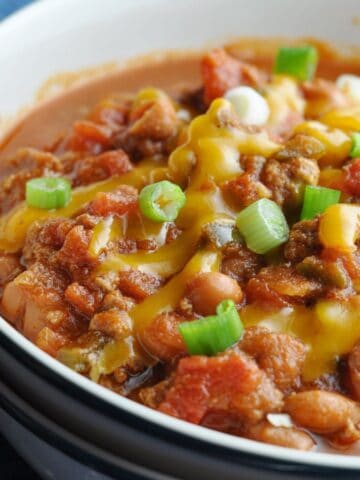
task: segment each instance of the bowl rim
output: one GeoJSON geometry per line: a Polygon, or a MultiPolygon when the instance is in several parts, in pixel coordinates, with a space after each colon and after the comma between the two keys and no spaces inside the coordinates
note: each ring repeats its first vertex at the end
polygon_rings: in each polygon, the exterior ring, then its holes
{"type": "MultiPolygon", "coordinates": [[[[315,452],[300,452],[296,450],[267,444],[220,432],[186,422],[181,420],[151,409],[134,401],[120,395],[96,383],[65,366],[32,343],[0,316],[0,332],[13,344],[41,363],[45,368],[85,391],[90,395],[141,419],[154,424],[166,430],[171,430],[186,437],[194,438],[203,442],[228,449],[234,452],[239,452],[262,456],[271,459],[310,466],[341,468],[347,470],[360,470],[360,456],[315,452]]],[[[16,27],[18,23],[29,21],[34,15],[58,8],[59,4],[63,5],[64,0],[52,0],[52,2],[39,1],[28,5],[8,17],[0,25],[0,32],[16,27]]],[[[146,3],[141,0],[131,0],[140,3],[146,3]]],[[[66,0],[70,4],[71,0],[66,0]]]]}
{"type": "Polygon", "coordinates": [[[121,396],[72,370],[37,347],[0,316],[0,332],[14,345],[24,351],[34,359],[41,363],[44,368],[59,376],[64,380],[83,390],[88,394],[142,420],[152,423],[165,430],[171,430],[177,433],[212,445],[228,449],[234,453],[238,452],[251,454],[287,462],[317,467],[331,467],[349,470],[360,470],[360,456],[317,452],[313,451],[301,453],[297,450],[263,443],[198,426],[151,409],[132,400],[121,396]]]}

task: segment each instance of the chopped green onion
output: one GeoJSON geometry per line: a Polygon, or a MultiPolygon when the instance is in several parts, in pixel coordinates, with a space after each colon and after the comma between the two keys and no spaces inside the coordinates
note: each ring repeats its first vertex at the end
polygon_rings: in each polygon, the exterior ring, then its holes
{"type": "Polygon", "coordinates": [[[139,204],[142,214],[146,217],[156,222],[161,222],[172,221],[176,219],[180,211],[184,206],[186,202],[186,196],[179,186],[169,181],[164,180],[144,187],[140,193],[139,198],[139,204]]]}
{"type": "Polygon", "coordinates": [[[28,206],[44,209],[55,209],[65,207],[69,202],[71,198],[71,185],[66,179],[54,177],[42,177],[29,180],[26,184],[26,202],[28,206]]]}
{"type": "Polygon", "coordinates": [[[274,68],[274,72],[278,74],[284,74],[292,76],[302,81],[311,80],[317,68],[318,56],[316,48],[309,46],[303,46],[301,47],[284,47],[279,49],[276,59],[274,68]]]}
{"type": "Polygon", "coordinates": [[[301,220],[306,220],[313,219],[317,215],[323,213],[326,209],[328,207],[339,202],[341,191],[324,187],[311,186],[307,185],[305,189],[303,205],[301,215],[301,220]]]}
{"type": "Polygon", "coordinates": [[[264,198],[253,203],[240,212],[237,217],[236,222],[237,227],[244,238],[249,249],[258,254],[264,254],[287,241],[289,234],[289,230],[286,219],[278,205],[273,201],[264,198]]]}
{"type": "Polygon", "coordinates": [[[352,142],[350,153],[350,156],[353,158],[360,157],[360,133],[353,133],[351,138],[352,142]]]}
{"type": "Polygon", "coordinates": [[[236,309],[235,304],[232,300],[224,300],[217,306],[216,315],[207,317],[201,319],[188,322],[184,322],[179,325],[179,330],[187,347],[188,351],[191,355],[214,355],[225,350],[236,343],[241,337],[243,330],[243,325],[236,309]]]}

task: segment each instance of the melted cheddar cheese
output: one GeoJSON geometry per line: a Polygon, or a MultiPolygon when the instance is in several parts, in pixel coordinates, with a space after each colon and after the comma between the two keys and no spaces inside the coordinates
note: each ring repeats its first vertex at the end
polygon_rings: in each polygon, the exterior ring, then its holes
{"type": "Polygon", "coordinates": [[[74,190],[72,194],[72,199],[66,207],[55,210],[47,210],[30,207],[24,202],[17,206],[7,214],[0,218],[0,250],[4,250],[8,252],[15,252],[23,247],[28,229],[36,220],[45,220],[52,217],[71,217],[92,200],[98,192],[108,192],[113,190],[123,184],[131,185],[137,188],[141,188],[146,184],[151,182],[153,178],[157,173],[157,163],[153,162],[145,161],[144,164],[121,176],[92,184],[86,187],[81,187],[74,190]]]}
{"type": "MultiPolygon", "coordinates": [[[[135,218],[128,224],[126,218],[121,219],[109,217],[99,222],[94,229],[88,252],[97,259],[109,242],[125,238],[155,238],[159,246],[155,252],[120,254],[113,254],[103,259],[94,275],[134,269],[149,273],[168,281],[157,292],[134,307],[129,313],[135,335],[139,333],[160,313],[174,309],[183,295],[188,281],[195,273],[220,270],[221,253],[209,247],[200,247],[203,226],[210,222],[223,219],[234,221],[237,213],[225,200],[221,191],[222,184],[242,173],[239,155],[260,155],[269,158],[283,147],[271,139],[266,132],[252,132],[238,126],[230,103],[224,99],[217,99],[212,104],[207,113],[196,117],[189,126],[185,143],[172,152],[167,165],[159,165],[158,161],[145,160],[127,174],[74,190],[70,203],[64,208],[54,211],[35,209],[22,203],[0,219],[0,250],[15,252],[23,247],[28,229],[34,221],[55,217],[71,217],[93,199],[98,192],[110,192],[123,183],[141,189],[144,185],[163,179],[170,179],[185,188],[186,203],[175,223],[182,232],[178,238],[169,244],[165,243],[167,224],[158,225],[143,219],[135,218]]],[[[311,380],[333,369],[337,358],[348,351],[360,337],[360,327],[357,296],[349,303],[321,300],[313,307],[288,307],[276,312],[270,312],[253,305],[246,306],[239,311],[246,326],[263,325],[273,331],[286,332],[300,338],[308,348],[304,377],[311,380]]],[[[359,110],[328,113],[320,122],[314,121],[304,122],[296,127],[295,132],[313,136],[322,142],[326,151],[320,163],[334,168],[322,172],[321,181],[325,185],[342,174],[337,168],[348,154],[350,147],[349,130],[360,130],[359,110]]],[[[304,100],[298,98],[296,83],[284,77],[275,77],[264,93],[271,108],[269,125],[278,123],[289,112],[304,113],[304,100]]],[[[110,343],[104,348],[100,360],[90,373],[95,380],[124,364],[135,355],[136,341],[132,335],[122,340],[110,343]]],[[[333,219],[323,218],[319,235],[337,247],[333,219]]],[[[337,228],[344,230],[340,220],[341,212],[346,209],[346,218],[353,224],[353,215],[359,216],[357,207],[340,205],[335,208],[338,219],[337,228]]],[[[353,245],[357,231],[353,229],[343,241],[353,245]]],[[[149,101],[149,91],[137,99],[140,106],[142,101],[149,101]]]]}
{"type": "Polygon", "coordinates": [[[287,307],[275,312],[265,311],[254,305],[247,306],[241,310],[241,317],[246,326],[262,325],[272,331],[288,333],[301,339],[307,347],[307,355],[303,375],[305,381],[311,381],[325,373],[332,372],[339,357],[349,351],[360,337],[359,304],[360,297],[354,297],[350,301],[344,302],[325,300],[320,300],[314,307],[310,308],[301,306],[287,307]]]}

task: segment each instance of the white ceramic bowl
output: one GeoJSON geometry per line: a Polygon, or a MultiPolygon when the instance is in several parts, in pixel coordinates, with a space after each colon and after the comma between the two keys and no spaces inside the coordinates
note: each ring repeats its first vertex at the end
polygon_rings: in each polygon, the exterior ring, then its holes
{"type": "MultiPolygon", "coordinates": [[[[114,452],[103,430],[112,417],[120,432],[124,424],[136,430],[140,444],[143,440],[141,435],[146,433],[153,443],[154,458],[163,455],[163,465],[157,469],[151,462],[151,448],[144,451],[142,475],[156,477],[155,470],[175,477],[170,462],[177,462],[177,478],[195,478],[195,472],[206,474],[207,478],[261,478],[281,478],[286,471],[286,478],[323,478],[342,472],[350,478],[360,478],[360,457],[309,452],[305,453],[258,443],[194,426],[150,410],[99,386],[63,366],[39,350],[0,318],[0,401],[3,408],[0,419],[3,431],[24,455],[34,462],[43,475],[45,469],[58,474],[57,478],[68,478],[65,472],[72,453],[63,445],[74,440],[82,452],[91,450],[91,467],[83,469],[85,462],[76,457],[82,469],[77,478],[87,478],[90,469],[105,471],[111,476],[119,476],[119,472],[132,469],[139,473],[139,459],[134,452],[127,451],[117,455],[118,462],[125,461],[125,465],[115,467],[114,452]],[[62,453],[54,454],[40,439],[45,440],[62,453]],[[59,440],[52,442],[46,434],[47,427],[59,440]],[[193,451],[183,457],[182,449],[190,446],[193,451]],[[113,470],[102,468],[104,463],[113,465],[113,470]],[[67,403],[67,407],[60,403],[60,398],[67,403]],[[95,415],[99,422],[92,423],[95,415]]],[[[62,71],[74,70],[162,49],[201,47],[241,36],[313,36],[348,44],[359,44],[360,28],[354,19],[360,16],[360,0],[195,0],[42,0],[23,10],[0,25],[0,110],[3,115],[13,115],[24,105],[31,103],[35,91],[50,75],[62,71]]],[[[128,431],[125,442],[132,438],[128,431]]]]}

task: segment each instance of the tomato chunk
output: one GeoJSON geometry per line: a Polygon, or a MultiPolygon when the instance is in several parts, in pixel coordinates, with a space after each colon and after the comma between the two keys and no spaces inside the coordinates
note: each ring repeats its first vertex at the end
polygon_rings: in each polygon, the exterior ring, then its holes
{"type": "Polygon", "coordinates": [[[239,85],[241,77],[240,67],[240,63],[229,55],[222,49],[215,49],[205,56],[202,62],[201,67],[204,86],[204,99],[206,104],[208,104],[214,99],[221,96],[229,89],[239,85]]]}
{"type": "Polygon", "coordinates": [[[260,85],[264,82],[266,75],[254,66],[238,60],[231,56],[222,48],[211,50],[203,59],[201,65],[201,70],[204,87],[204,102],[208,105],[216,98],[223,96],[226,91],[241,84],[256,87],[260,85]]]}
{"type": "Polygon", "coordinates": [[[133,187],[126,185],[121,185],[118,189],[112,192],[98,192],[94,199],[90,205],[90,213],[96,215],[105,217],[112,214],[122,215],[128,213],[134,212],[137,208],[138,204],[138,199],[137,190],[133,187]]]}
{"type": "Polygon", "coordinates": [[[186,357],[179,362],[174,384],[167,393],[165,399],[160,405],[159,410],[170,415],[198,424],[210,408],[221,410],[227,410],[236,404],[237,397],[250,393],[255,390],[261,380],[260,371],[253,360],[241,353],[232,352],[221,356],[211,358],[203,356],[186,357]]]}
{"type": "Polygon", "coordinates": [[[360,158],[355,158],[352,162],[346,169],[346,174],[344,184],[344,191],[349,194],[355,196],[360,196],[360,158]]]}

